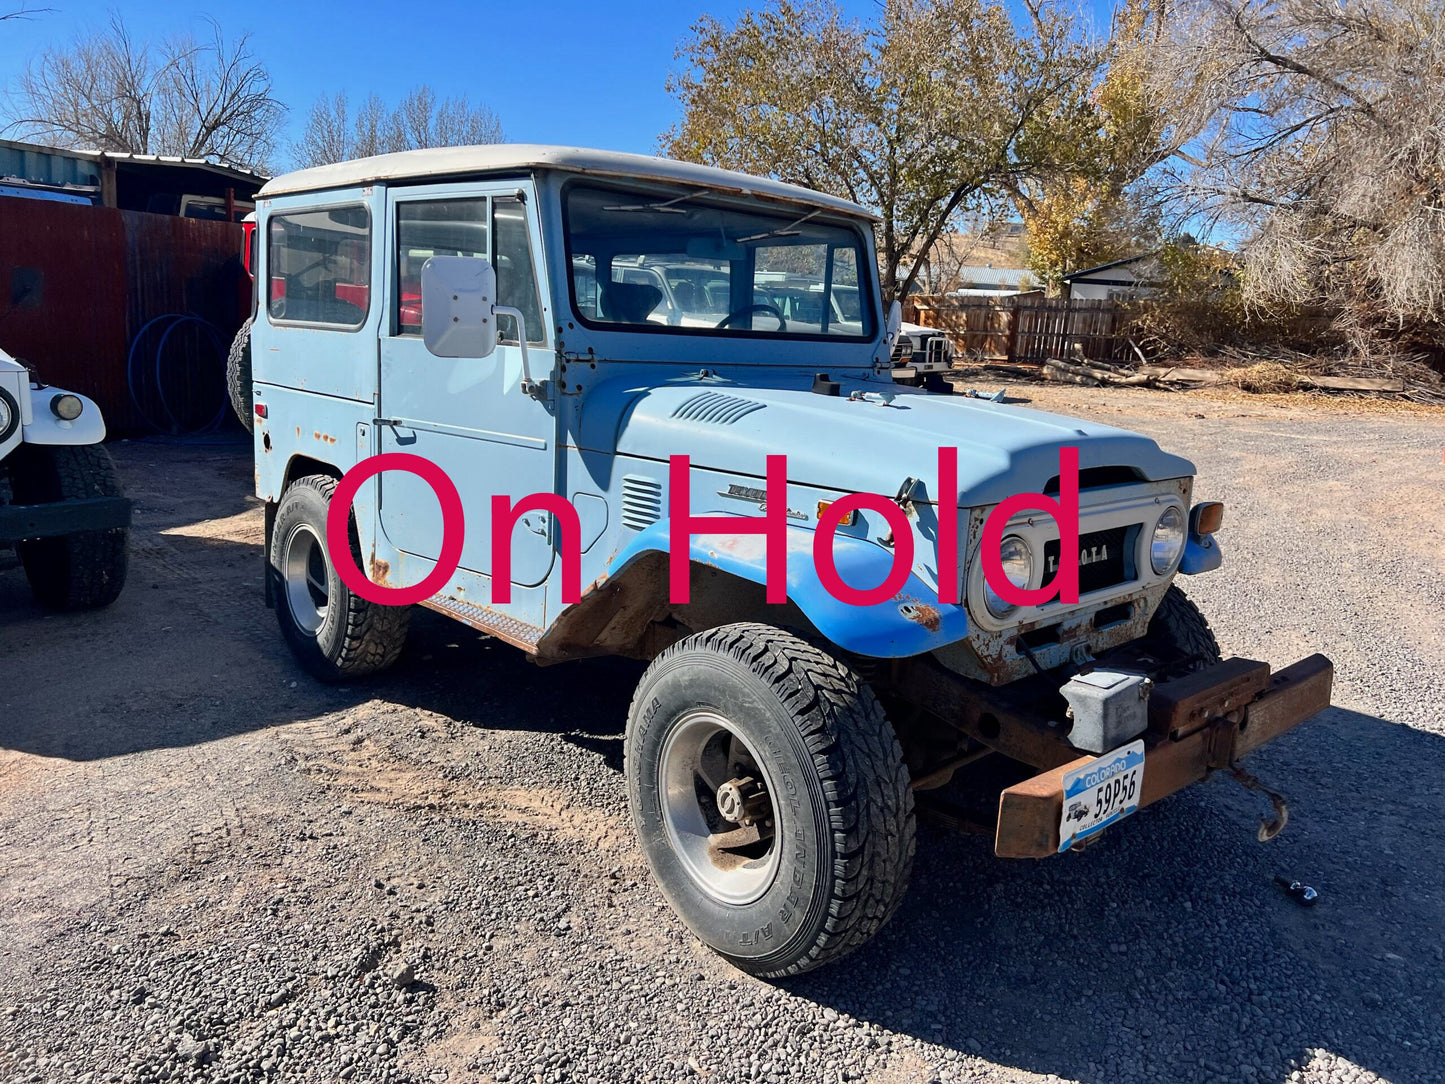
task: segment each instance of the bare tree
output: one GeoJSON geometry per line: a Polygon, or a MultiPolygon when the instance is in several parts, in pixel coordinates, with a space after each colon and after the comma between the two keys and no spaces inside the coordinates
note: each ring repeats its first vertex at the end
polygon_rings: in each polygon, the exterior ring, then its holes
{"type": "Polygon", "coordinates": [[[54,9],[48,8],[31,8],[22,3],[19,9],[10,12],[0,13],[0,22],[15,20],[28,20],[36,15],[52,13],[54,9]]]}
{"type": "Polygon", "coordinates": [[[1245,295],[1255,303],[1328,304],[1357,332],[1408,331],[1445,343],[1445,110],[1445,11],[1436,0],[1181,0],[1168,39],[1153,53],[1151,84],[1178,127],[1192,138],[1183,150],[1189,167],[1177,176],[1180,193],[1245,236],[1245,295]]]}
{"type": "Polygon", "coordinates": [[[117,14],[105,29],[80,38],[69,47],[46,50],[19,78],[18,113],[6,129],[62,146],[201,157],[213,155],[244,166],[263,168],[273,151],[285,108],[273,95],[270,73],[250,52],[248,35],[229,42],[213,20],[208,41],[181,34],[157,43],[137,41],[117,14]]]}
{"type": "Polygon", "coordinates": [[[441,100],[430,86],[424,84],[407,93],[395,107],[390,109],[378,95],[369,95],[353,115],[345,92],[320,99],[313,105],[295,153],[298,166],[311,166],[386,153],[430,147],[462,146],[500,142],[505,138],[498,117],[484,105],[473,106],[465,95],[441,100]]]}

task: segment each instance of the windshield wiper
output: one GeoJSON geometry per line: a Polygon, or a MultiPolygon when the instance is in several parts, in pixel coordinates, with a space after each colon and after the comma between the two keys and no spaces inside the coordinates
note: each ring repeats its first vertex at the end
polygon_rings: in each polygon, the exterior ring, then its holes
{"type": "Polygon", "coordinates": [[[686,211],[674,206],[703,194],[707,190],[699,190],[665,201],[643,204],[605,206],[600,209],[607,212],[623,212],[656,211],[666,213],[675,213],[686,214],[686,211]]]}
{"type": "Polygon", "coordinates": [[[776,237],[796,236],[801,232],[796,228],[823,212],[819,209],[810,213],[782,228],[757,234],[740,237],[733,241],[737,244],[744,244],[776,237]]]}

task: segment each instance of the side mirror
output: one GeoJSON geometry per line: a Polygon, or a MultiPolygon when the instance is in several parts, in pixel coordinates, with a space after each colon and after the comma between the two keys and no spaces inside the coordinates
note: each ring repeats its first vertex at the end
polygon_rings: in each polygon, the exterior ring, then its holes
{"type": "Polygon", "coordinates": [[[495,351],[498,341],[495,307],[497,288],[496,272],[491,263],[483,258],[455,256],[433,256],[423,265],[421,277],[422,323],[423,339],[428,350],[439,357],[468,358],[486,358],[495,351]]]}
{"type": "Polygon", "coordinates": [[[901,325],[902,309],[899,300],[894,300],[888,311],[885,328],[885,346],[890,352],[897,341],[901,325]]]}

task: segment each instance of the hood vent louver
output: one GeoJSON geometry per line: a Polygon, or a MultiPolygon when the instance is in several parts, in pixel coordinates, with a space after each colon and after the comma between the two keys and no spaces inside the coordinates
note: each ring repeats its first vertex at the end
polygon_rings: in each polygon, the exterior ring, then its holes
{"type": "Polygon", "coordinates": [[[763,408],[765,404],[709,390],[690,397],[675,409],[672,416],[676,418],[720,425],[732,425],[746,415],[763,408]]]}
{"type": "Polygon", "coordinates": [[[628,474],[623,477],[621,491],[621,519],[623,526],[636,530],[644,529],[662,518],[662,486],[659,481],[642,476],[628,474]]]}

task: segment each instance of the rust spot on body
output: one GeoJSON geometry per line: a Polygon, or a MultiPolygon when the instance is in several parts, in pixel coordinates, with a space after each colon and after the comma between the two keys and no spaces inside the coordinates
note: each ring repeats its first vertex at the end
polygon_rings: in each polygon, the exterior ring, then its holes
{"type": "Polygon", "coordinates": [[[379,559],[373,555],[370,562],[370,577],[374,584],[386,585],[389,577],[390,569],[389,563],[379,559]]]}
{"type": "Polygon", "coordinates": [[[899,604],[899,611],[905,618],[922,626],[930,633],[937,633],[941,625],[941,612],[935,607],[927,603],[913,600],[909,600],[899,604]]]}

